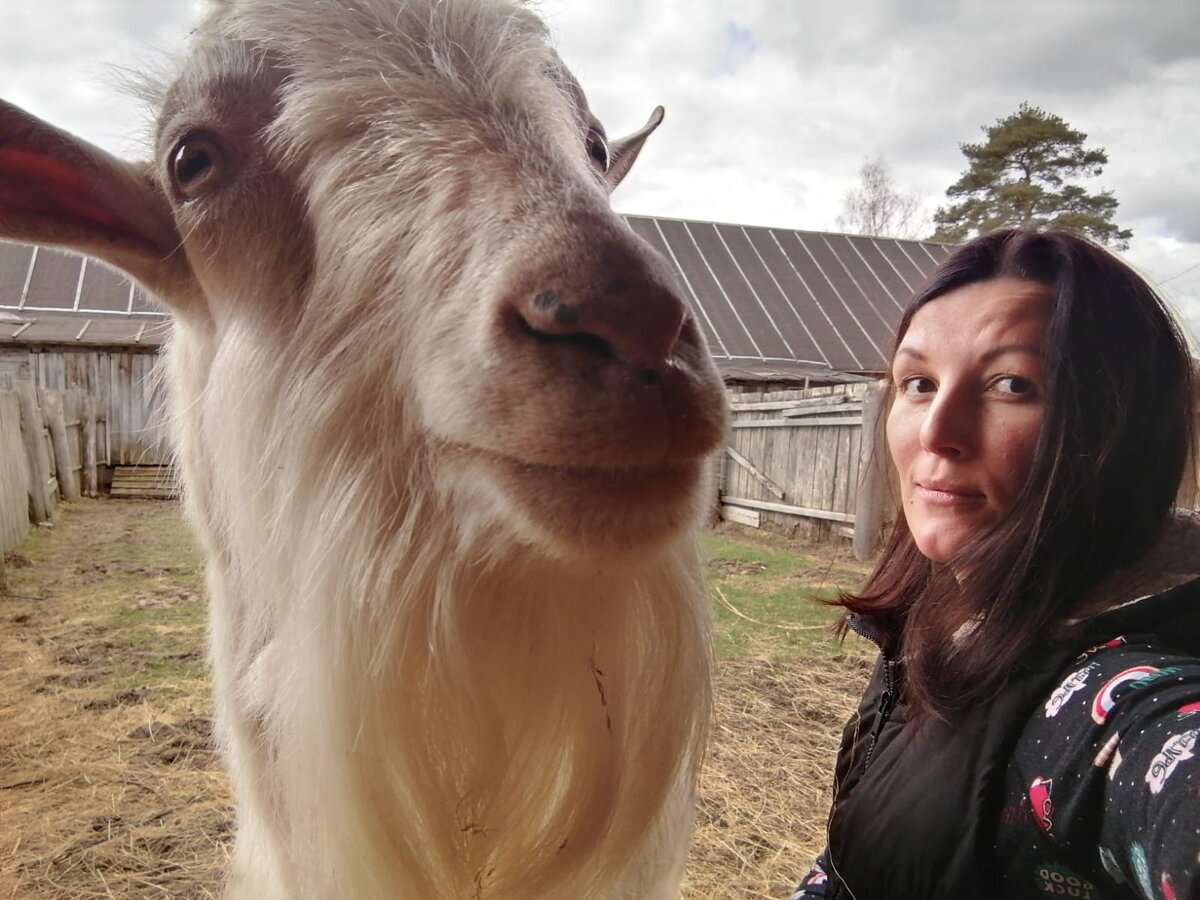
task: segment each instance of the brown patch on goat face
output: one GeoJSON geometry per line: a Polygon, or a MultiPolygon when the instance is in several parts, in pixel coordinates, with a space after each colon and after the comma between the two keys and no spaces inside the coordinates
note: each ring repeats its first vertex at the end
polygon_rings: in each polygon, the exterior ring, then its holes
{"type": "Polygon", "coordinates": [[[245,44],[231,41],[216,43],[196,53],[180,80],[171,87],[159,119],[156,149],[158,183],[173,205],[176,222],[189,258],[210,301],[234,299],[238,316],[264,314],[294,321],[294,311],[276,303],[254,303],[259,297],[302,297],[311,274],[312,240],[308,219],[296,182],[265,135],[276,115],[284,72],[269,54],[245,44]],[[185,148],[198,141],[208,144],[218,156],[219,172],[192,189],[183,190],[173,169],[176,158],[185,148]],[[253,254],[257,264],[229,271],[228,258],[253,254]],[[264,223],[277,223],[275,228],[264,228],[264,223]]]}

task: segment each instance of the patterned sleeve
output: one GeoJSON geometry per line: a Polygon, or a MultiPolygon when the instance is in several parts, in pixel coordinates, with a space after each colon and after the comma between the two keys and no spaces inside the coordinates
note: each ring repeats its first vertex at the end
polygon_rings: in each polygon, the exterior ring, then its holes
{"type": "Polygon", "coordinates": [[[827,858],[827,851],[823,851],[815,860],[810,871],[800,883],[789,900],[822,900],[826,895],[826,887],[828,883],[828,878],[826,871],[828,867],[827,858]]]}
{"type": "Polygon", "coordinates": [[[1083,654],[1024,729],[1007,772],[1007,802],[1000,823],[998,851],[1010,896],[1062,896],[1089,898],[1137,897],[1146,900],[1173,900],[1200,897],[1200,768],[1194,756],[1200,728],[1200,660],[1118,638],[1083,654]]]}

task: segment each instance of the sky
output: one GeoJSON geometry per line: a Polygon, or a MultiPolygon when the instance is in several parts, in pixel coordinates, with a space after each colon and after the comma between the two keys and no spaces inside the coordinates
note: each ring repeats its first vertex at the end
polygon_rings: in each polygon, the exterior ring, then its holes
{"type": "MultiPolygon", "coordinates": [[[[946,202],[945,191],[967,166],[958,145],[983,139],[983,129],[1027,102],[1057,115],[1109,154],[1103,175],[1081,183],[1090,190],[1110,189],[1120,204],[1114,220],[1135,234],[1123,256],[1150,280],[1200,339],[1200,87],[1200,4],[1192,0],[841,0],[539,0],[560,54],[580,80],[610,135],[618,136],[640,127],[656,104],[666,107],[666,119],[613,199],[620,212],[799,229],[836,231],[846,192],[856,187],[864,159],[881,157],[890,167],[898,190],[920,195],[927,215],[946,202]]],[[[0,96],[121,156],[143,156],[149,116],[120,91],[121,68],[156,68],[182,50],[187,32],[205,7],[203,0],[5,0],[0,43],[0,96]]]]}

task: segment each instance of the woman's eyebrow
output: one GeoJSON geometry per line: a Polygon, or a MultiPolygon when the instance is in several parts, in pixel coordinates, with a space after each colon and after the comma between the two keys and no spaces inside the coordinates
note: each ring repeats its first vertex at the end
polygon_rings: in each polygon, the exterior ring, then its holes
{"type": "Polygon", "coordinates": [[[1040,359],[1043,355],[1043,348],[1035,344],[1029,344],[1018,343],[1014,344],[1007,344],[992,348],[981,355],[981,359],[985,361],[989,361],[997,357],[1012,353],[1020,353],[1035,356],[1040,359]]]}

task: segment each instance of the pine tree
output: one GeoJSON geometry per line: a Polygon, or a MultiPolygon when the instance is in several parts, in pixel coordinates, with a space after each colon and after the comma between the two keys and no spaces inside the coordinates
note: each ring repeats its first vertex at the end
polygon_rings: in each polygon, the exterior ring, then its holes
{"type": "Polygon", "coordinates": [[[1067,229],[1123,250],[1133,233],[1111,222],[1119,203],[1108,190],[1092,193],[1070,180],[1099,176],[1109,159],[1103,148],[1085,148],[1086,134],[1072,128],[1059,117],[1023,102],[1017,112],[983,129],[988,139],[983,143],[959,145],[970,164],[959,180],[947,189],[947,196],[960,201],[936,210],[933,219],[937,229],[932,239],[956,243],[999,228],[1051,226],[1067,229]]]}

